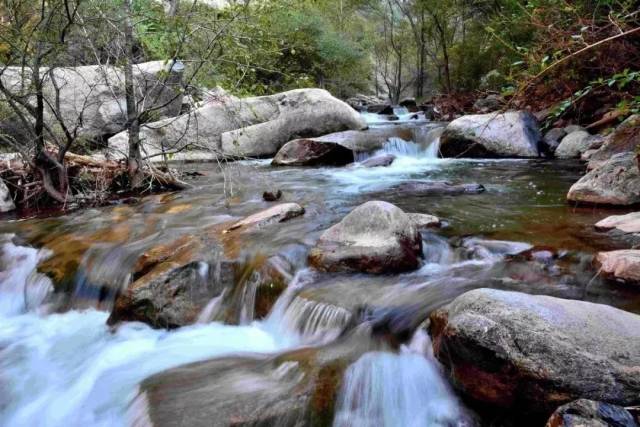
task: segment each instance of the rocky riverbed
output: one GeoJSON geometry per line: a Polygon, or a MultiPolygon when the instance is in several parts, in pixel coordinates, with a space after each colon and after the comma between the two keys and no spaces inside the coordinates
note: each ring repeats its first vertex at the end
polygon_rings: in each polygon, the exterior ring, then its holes
{"type": "MultiPolygon", "coordinates": [[[[303,425],[369,426],[534,425],[569,425],[576,420],[602,420],[600,425],[633,425],[640,400],[640,290],[634,239],[640,231],[632,202],[615,208],[593,206],[594,197],[610,197],[611,184],[638,173],[616,163],[588,173],[580,159],[546,159],[539,157],[541,136],[529,114],[512,114],[494,123],[474,115],[449,127],[410,116],[391,123],[382,116],[365,115],[371,129],[289,142],[275,159],[183,166],[196,172],[187,191],[151,196],[114,206],[43,218],[5,218],[0,262],[0,425],[298,426],[303,425]],[[496,136],[508,125],[507,151],[496,136]],[[489,137],[467,129],[492,126],[489,137]],[[611,168],[617,170],[614,181],[602,181],[611,168]],[[451,158],[440,158],[444,145],[451,158]]],[[[628,132],[623,129],[600,147],[625,152],[613,146],[628,132]]]]}

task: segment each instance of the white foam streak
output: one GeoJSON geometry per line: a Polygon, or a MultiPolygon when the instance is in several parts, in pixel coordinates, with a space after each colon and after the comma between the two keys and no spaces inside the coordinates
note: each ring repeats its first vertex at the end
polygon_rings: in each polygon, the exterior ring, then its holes
{"type": "Polygon", "coordinates": [[[432,427],[458,425],[462,423],[463,414],[455,397],[444,379],[436,362],[421,352],[430,344],[425,332],[409,346],[403,348],[400,354],[381,352],[370,352],[365,354],[347,369],[334,422],[334,427],[432,427]]]}

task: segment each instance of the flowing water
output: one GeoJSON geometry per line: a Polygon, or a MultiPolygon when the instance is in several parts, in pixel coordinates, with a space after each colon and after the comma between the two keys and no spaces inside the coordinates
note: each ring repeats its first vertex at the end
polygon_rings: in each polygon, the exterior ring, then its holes
{"type": "MultiPolygon", "coordinates": [[[[334,370],[326,366],[343,366],[335,397],[335,406],[324,423],[339,426],[443,426],[468,424],[470,418],[434,360],[422,325],[429,313],[469,289],[492,287],[602,302],[638,312],[640,304],[632,292],[594,279],[589,260],[592,252],[617,245],[591,226],[612,212],[569,207],[563,199],[568,188],[584,170],[578,163],[538,160],[438,160],[439,127],[425,121],[417,125],[416,142],[391,138],[378,153],[356,153],[359,160],[381,153],[397,156],[390,167],[368,168],[353,165],[341,168],[273,168],[266,159],[228,164],[221,170],[214,164],[184,165],[202,174],[193,178],[194,188],[180,193],[149,196],[136,202],[45,218],[14,219],[8,216],[0,226],[0,346],[0,426],[116,426],[132,424],[179,425],[182,418],[193,421],[183,425],[250,425],[268,414],[272,425],[306,425],[314,400],[306,393],[294,402],[288,398],[334,370]],[[197,267],[200,277],[222,277],[225,258],[245,259],[246,274],[205,301],[194,325],[168,331],[129,321],[112,328],[106,324],[115,299],[139,274],[139,256],[168,242],[208,234],[204,232],[271,206],[261,198],[263,190],[282,189],[285,201],[294,201],[306,207],[304,216],[279,224],[273,224],[198,250],[207,254],[207,262],[197,267]],[[423,231],[424,261],[419,270],[401,275],[321,274],[307,267],[306,255],[322,231],[367,200],[387,200],[407,211],[441,216],[447,227],[438,231],[423,231]],[[266,315],[259,315],[260,280],[251,263],[276,257],[287,285],[266,315]],[[487,192],[479,194],[428,196],[398,192],[394,186],[409,180],[483,184],[487,192]],[[201,389],[182,378],[189,369],[197,371],[206,367],[207,375],[198,375],[201,389]],[[538,250],[539,257],[518,257],[521,252],[538,250]],[[181,391],[170,403],[166,398],[172,389],[181,391]],[[211,419],[195,418],[195,414],[206,414],[217,411],[211,419]],[[306,359],[311,352],[319,352],[312,364],[306,359]],[[317,363],[316,375],[307,374],[317,363]],[[324,366],[333,358],[342,362],[324,366]]],[[[396,126],[378,117],[366,117],[378,126],[396,126]]],[[[400,121],[417,121],[405,112],[397,111],[400,121]]]]}

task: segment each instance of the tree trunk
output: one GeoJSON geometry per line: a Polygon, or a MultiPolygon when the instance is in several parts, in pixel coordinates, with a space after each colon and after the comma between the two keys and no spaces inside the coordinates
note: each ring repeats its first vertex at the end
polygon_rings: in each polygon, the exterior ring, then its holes
{"type": "Polygon", "coordinates": [[[138,111],[136,101],[133,74],[133,61],[134,55],[133,44],[133,27],[131,17],[131,0],[124,0],[125,15],[124,24],[125,50],[125,91],[127,114],[127,127],[129,143],[128,148],[128,171],[131,189],[136,189],[141,187],[143,182],[142,159],[140,147],[140,137],[139,132],[140,128],[138,111]]]}
{"type": "Polygon", "coordinates": [[[63,204],[67,202],[68,175],[64,163],[58,162],[51,156],[46,151],[44,132],[44,113],[45,105],[43,83],[40,71],[40,52],[43,51],[39,42],[36,51],[36,57],[33,63],[32,76],[36,97],[35,123],[34,128],[36,138],[34,164],[42,178],[43,186],[48,195],[58,202],[63,204]],[[53,180],[52,173],[56,171],[57,179],[53,180]]]}

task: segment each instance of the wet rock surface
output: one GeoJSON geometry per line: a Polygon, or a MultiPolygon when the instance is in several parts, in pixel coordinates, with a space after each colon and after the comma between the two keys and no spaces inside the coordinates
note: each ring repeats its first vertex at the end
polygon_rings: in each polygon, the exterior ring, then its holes
{"type": "Polygon", "coordinates": [[[221,264],[219,272],[209,271],[213,268],[205,262],[193,262],[184,266],[169,270],[156,276],[152,274],[143,277],[132,284],[123,295],[119,297],[108,322],[114,324],[124,321],[141,321],[149,324],[154,327],[171,329],[195,323],[199,314],[210,299],[221,293],[226,286],[233,284],[233,264],[228,262],[221,264]]]}
{"type": "Polygon", "coordinates": [[[283,203],[254,214],[234,223],[225,230],[225,232],[229,232],[237,230],[245,230],[259,228],[274,223],[283,222],[302,215],[305,213],[305,209],[296,203],[283,203]]]}
{"type": "Polygon", "coordinates": [[[317,348],[304,348],[274,356],[258,357],[230,357],[195,363],[167,371],[148,378],[140,385],[140,393],[130,411],[130,417],[156,427],[183,426],[245,426],[268,425],[280,426],[331,425],[338,393],[342,384],[345,369],[363,353],[370,348],[371,344],[357,336],[352,335],[333,344],[317,348]]]}
{"type": "Polygon", "coordinates": [[[372,201],[359,206],[337,224],[325,231],[314,248],[310,252],[309,263],[320,270],[331,271],[359,271],[378,274],[411,270],[417,268],[420,262],[422,242],[416,226],[408,215],[397,207],[387,202],[372,201]]]}
{"type": "Polygon", "coordinates": [[[637,405],[640,382],[640,316],[604,305],[488,289],[479,289],[463,294],[447,306],[431,315],[431,330],[435,355],[444,364],[457,388],[470,398],[498,407],[516,409],[532,413],[549,414],[558,406],[579,398],[586,398],[621,405],[637,405]]]}
{"type": "Polygon", "coordinates": [[[570,188],[567,197],[568,201],[589,204],[614,205],[628,206],[640,203],[640,174],[634,153],[621,153],[614,156],[604,163],[584,176],[570,188]]]}
{"type": "Polygon", "coordinates": [[[636,427],[639,425],[631,413],[624,408],[620,406],[584,399],[580,399],[564,405],[560,407],[555,411],[547,422],[546,427],[636,427]]]}
{"type": "Polygon", "coordinates": [[[608,136],[604,143],[589,159],[589,169],[594,169],[606,162],[614,155],[627,152],[635,152],[640,142],[640,115],[635,115],[631,116],[618,126],[612,134],[608,136]]]}
{"type": "Polygon", "coordinates": [[[368,168],[379,167],[385,167],[390,165],[396,160],[396,156],[392,154],[384,154],[382,155],[378,155],[365,160],[359,163],[359,167],[360,166],[368,168]]]}
{"type": "Polygon", "coordinates": [[[328,142],[324,142],[311,139],[298,139],[286,143],[278,152],[272,161],[272,165],[279,166],[304,166],[325,165],[338,166],[350,164],[354,161],[354,156],[353,151],[339,144],[328,142]]]}

